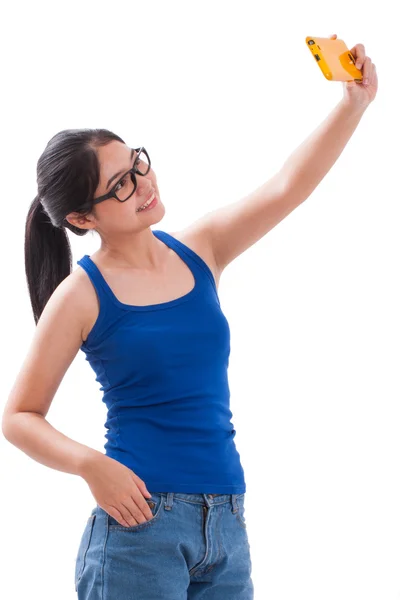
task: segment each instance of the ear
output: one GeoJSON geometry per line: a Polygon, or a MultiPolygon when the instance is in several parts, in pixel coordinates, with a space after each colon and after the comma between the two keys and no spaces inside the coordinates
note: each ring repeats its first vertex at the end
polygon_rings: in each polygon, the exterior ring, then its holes
{"type": "Polygon", "coordinates": [[[81,229],[94,229],[96,225],[93,215],[83,215],[77,212],[72,212],[65,217],[65,218],[70,224],[81,229]]]}

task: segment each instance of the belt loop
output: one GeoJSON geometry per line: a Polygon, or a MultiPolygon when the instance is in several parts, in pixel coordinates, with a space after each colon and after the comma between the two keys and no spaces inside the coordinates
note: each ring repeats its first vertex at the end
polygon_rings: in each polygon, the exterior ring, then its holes
{"type": "Polygon", "coordinates": [[[236,494],[232,494],[231,496],[232,512],[233,514],[237,513],[238,509],[237,495],[236,494]]]}
{"type": "Polygon", "coordinates": [[[166,510],[171,510],[172,508],[174,493],[172,492],[168,492],[166,502],[164,508],[166,510]]]}

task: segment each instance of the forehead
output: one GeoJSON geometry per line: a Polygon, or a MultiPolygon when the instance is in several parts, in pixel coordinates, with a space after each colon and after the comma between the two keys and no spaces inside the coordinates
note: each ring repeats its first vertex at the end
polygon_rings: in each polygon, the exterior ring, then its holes
{"type": "Polygon", "coordinates": [[[109,177],[126,165],[130,158],[131,148],[125,144],[117,141],[113,141],[106,145],[98,148],[97,152],[101,169],[104,174],[109,177]]]}

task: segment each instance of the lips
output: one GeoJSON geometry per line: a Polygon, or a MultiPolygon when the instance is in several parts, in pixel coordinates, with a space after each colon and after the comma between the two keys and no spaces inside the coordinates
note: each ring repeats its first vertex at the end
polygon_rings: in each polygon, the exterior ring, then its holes
{"type": "Polygon", "coordinates": [[[150,199],[151,198],[154,196],[155,198],[155,192],[154,190],[143,204],[142,202],[142,206],[141,204],[136,210],[138,210],[144,206],[150,199]]]}

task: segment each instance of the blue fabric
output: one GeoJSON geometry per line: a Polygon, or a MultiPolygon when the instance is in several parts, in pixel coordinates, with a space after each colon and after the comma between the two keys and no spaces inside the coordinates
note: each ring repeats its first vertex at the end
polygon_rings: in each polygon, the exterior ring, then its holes
{"type": "Polygon", "coordinates": [[[81,348],[94,371],[107,408],[105,453],[130,468],[146,483],[147,488],[169,492],[241,494],[246,492],[244,473],[234,439],[236,432],[231,421],[232,415],[229,404],[230,395],[227,372],[230,352],[230,332],[228,322],[221,309],[214,278],[209,268],[199,255],[168,233],[157,230],[152,233],[180,256],[192,272],[195,282],[193,289],[182,297],[160,304],[141,306],[133,306],[120,302],[113,293],[95,264],[87,254],[77,262],[88,274],[98,294],[100,309],[98,318],[87,339],[81,348]]]}
{"type": "Polygon", "coordinates": [[[152,500],[147,501],[154,516],[149,520],[135,526],[125,527],[121,525],[98,505],[93,510],[83,530],[75,565],[75,586],[79,600],[201,600],[254,600],[254,589],[251,576],[252,566],[245,517],[245,495],[220,495],[212,498],[207,495],[152,492],[152,500]]]}

